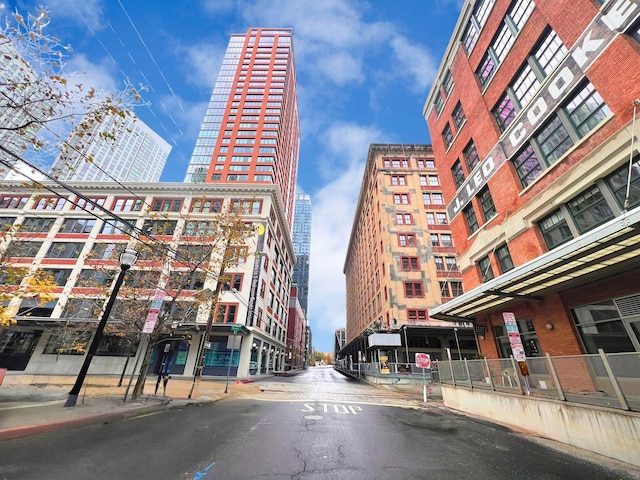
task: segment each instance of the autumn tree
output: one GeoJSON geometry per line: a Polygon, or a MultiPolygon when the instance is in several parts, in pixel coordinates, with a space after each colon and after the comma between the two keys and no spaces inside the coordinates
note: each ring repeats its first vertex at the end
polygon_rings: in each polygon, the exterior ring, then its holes
{"type": "MultiPolygon", "coordinates": [[[[0,222],[0,328],[8,327],[16,323],[15,317],[18,312],[19,304],[26,299],[33,300],[35,305],[42,305],[54,299],[53,293],[56,287],[55,280],[45,271],[30,271],[29,266],[15,263],[12,258],[20,256],[20,250],[24,245],[17,240],[22,225],[11,223],[3,218],[0,222]]],[[[27,317],[30,313],[29,308],[22,308],[21,314],[27,317]]]]}
{"type": "MultiPolygon", "coordinates": [[[[28,178],[34,163],[41,168],[56,155],[68,155],[81,149],[83,141],[90,141],[95,133],[95,127],[108,118],[116,119],[131,115],[131,108],[141,102],[140,92],[143,88],[134,88],[127,83],[121,92],[114,93],[97,90],[91,86],[85,85],[79,77],[66,71],[66,60],[72,49],[45,31],[50,22],[49,10],[41,6],[36,12],[25,17],[17,13],[10,15],[0,35],[0,163],[0,178],[16,170],[28,178]],[[72,144],[66,141],[70,131],[74,132],[72,144]]],[[[112,129],[100,133],[104,142],[113,139],[123,132],[121,123],[113,121],[112,129]]]]}

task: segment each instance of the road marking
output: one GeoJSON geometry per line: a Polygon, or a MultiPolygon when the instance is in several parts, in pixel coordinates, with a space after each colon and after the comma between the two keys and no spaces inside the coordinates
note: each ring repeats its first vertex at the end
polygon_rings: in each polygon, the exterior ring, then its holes
{"type": "Polygon", "coordinates": [[[217,462],[213,462],[204,469],[205,470],[201,472],[197,472],[193,479],[194,480],[199,480],[203,478],[207,473],[216,463],[217,462]]]}
{"type": "Polygon", "coordinates": [[[320,403],[313,404],[305,403],[305,408],[300,411],[305,412],[312,412],[321,411],[325,413],[330,413],[330,411],[341,414],[350,414],[357,415],[357,412],[361,412],[362,408],[357,406],[351,405],[320,403]]]}
{"type": "Polygon", "coordinates": [[[323,419],[323,417],[319,415],[308,415],[304,416],[304,419],[314,420],[318,420],[323,419]]]}

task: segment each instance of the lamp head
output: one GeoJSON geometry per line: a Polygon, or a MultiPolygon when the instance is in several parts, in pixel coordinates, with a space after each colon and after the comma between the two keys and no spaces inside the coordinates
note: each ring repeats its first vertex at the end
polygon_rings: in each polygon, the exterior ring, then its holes
{"type": "Polygon", "coordinates": [[[121,268],[126,269],[130,268],[131,266],[135,264],[138,258],[138,254],[137,251],[130,248],[125,248],[121,253],[119,258],[121,268]]]}

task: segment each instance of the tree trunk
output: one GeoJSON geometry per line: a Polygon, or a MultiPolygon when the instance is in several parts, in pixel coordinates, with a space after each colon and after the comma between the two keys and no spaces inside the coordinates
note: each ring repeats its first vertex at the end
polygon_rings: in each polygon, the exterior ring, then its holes
{"type": "Polygon", "coordinates": [[[143,359],[142,365],[135,385],[132,394],[132,399],[136,399],[142,395],[149,365],[151,356],[154,348],[155,348],[157,341],[153,336],[151,340],[147,346],[143,359]]]}

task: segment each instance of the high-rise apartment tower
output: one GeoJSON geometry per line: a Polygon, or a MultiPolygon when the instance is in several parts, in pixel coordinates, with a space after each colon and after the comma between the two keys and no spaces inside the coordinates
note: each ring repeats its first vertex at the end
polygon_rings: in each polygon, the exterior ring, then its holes
{"type": "Polygon", "coordinates": [[[274,29],[252,28],[245,34],[233,34],[230,39],[185,178],[185,182],[278,184],[280,188],[289,225],[293,223],[295,188],[296,184],[299,144],[299,122],[292,31],[288,29],[274,29]]]}
{"type": "Polygon", "coordinates": [[[72,133],[67,143],[71,146],[68,152],[59,155],[50,170],[50,174],[61,180],[70,181],[99,181],[158,182],[168,156],[172,148],[166,141],[135,116],[127,115],[122,118],[116,115],[109,115],[101,122],[94,125],[92,134],[89,138],[85,132],[80,136],[72,133]],[[109,138],[113,134],[113,140],[109,138]]]}
{"type": "Polygon", "coordinates": [[[303,309],[307,311],[308,300],[309,280],[310,247],[311,225],[311,201],[309,195],[297,194],[295,200],[295,209],[292,239],[297,260],[293,270],[293,284],[298,287],[298,299],[303,309]]]}

